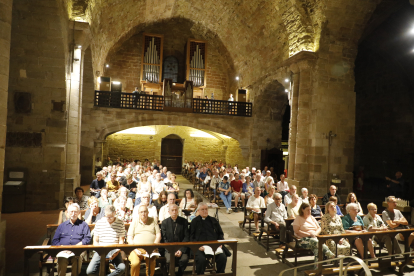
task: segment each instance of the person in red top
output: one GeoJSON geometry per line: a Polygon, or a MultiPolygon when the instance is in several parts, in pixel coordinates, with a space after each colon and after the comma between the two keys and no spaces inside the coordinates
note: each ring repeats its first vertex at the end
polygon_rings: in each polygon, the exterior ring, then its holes
{"type": "Polygon", "coordinates": [[[234,180],[231,181],[230,185],[232,189],[232,196],[235,200],[235,212],[238,212],[238,202],[241,197],[242,205],[242,210],[244,210],[245,206],[245,196],[242,192],[243,183],[242,182],[239,178],[239,174],[235,172],[234,176],[234,180]]]}

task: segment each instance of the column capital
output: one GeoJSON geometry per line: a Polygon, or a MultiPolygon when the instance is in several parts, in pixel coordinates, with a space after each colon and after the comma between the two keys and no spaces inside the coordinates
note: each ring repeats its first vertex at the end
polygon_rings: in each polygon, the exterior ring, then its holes
{"type": "Polygon", "coordinates": [[[302,51],[282,62],[284,63],[283,65],[289,68],[294,74],[298,73],[303,70],[311,68],[315,65],[318,58],[318,56],[316,53],[312,52],[304,51],[302,51]]]}

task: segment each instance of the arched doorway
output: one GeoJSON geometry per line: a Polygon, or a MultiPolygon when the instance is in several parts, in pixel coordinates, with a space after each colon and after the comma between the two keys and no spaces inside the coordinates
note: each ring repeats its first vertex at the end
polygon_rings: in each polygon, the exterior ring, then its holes
{"type": "Polygon", "coordinates": [[[183,143],[182,139],[178,136],[174,134],[171,134],[162,139],[161,146],[161,164],[167,167],[170,172],[177,174],[181,173],[182,162],[183,148],[183,143]]]}

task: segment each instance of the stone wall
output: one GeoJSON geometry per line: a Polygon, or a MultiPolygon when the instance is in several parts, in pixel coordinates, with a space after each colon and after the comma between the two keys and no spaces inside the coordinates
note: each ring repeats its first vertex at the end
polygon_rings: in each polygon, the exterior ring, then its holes
{"type": "Polygon", "coordinates": [[[412,94],[413,88],[411,77],[390,59],[380,55],[368,48],[362,46],[358,55],[355,71],[356,75],[356,128],[355,151],[355,170],[360,166],[364,166],[366,177],[382,178],[386,176],[393,177],[397,170],[402,170],[405,179],[412,179],[413,155],[414,147],[413,143],[414,137],[414,122],[413,109],[414,99],[412,94]]]}
{"type": "MultiPolygon", "coordinates": [[[[189,38],[205,39],[197,35],[192,31],[193,23],[186,20],[180,20],[174,19],[167,22],[163,22],[145,26],[144,30],[138,32],[125,41],[109,54],[105,62],[109,67],[104,69],[104,76],[111,77],[111,80],[121,81],[123,86],[123,91],[132,92],[136,86],[140,87],[143,34],[144,32],[164,35],[163,56],[164,59],[169,56],[173,56],[177,58],[179,66],[178,75],[178,82],[184,83],[186,76],[186,44],[189,38]]],[[[235,77],[234,73],[230,65],[225,54],[220,49],[216,41],[211,39],[207,43],[207,66],[206,70],[207,84],[205,91],[209,98],[213,92],[216,100],[227,99],[230,93],[235,93],[236,87],[233,81],[229,81],[229,76],[235,77]]]]}
{"type": "Polygon", "coordinates": [[[26,192],[26,211],[58,209],[65,176],[65,160],[66,126],[65,112],[66,108],[66,60],[68,56],[67,19],[55,0],[36,1],[16,0],[13,3],[13,14],[11,43],[10,66],[7,128],[7,132],[20,132],[41,133],[42,139],[40,147],[26,147],[22,146],[6,147],[6,158],[5,169],[14,168],[24,168],[28,169],[26,192]],[[16,92],[27,92],[31,94],[31,105],[29,102],[29,113],[19,113],[15,111],[14,96],[16,92]],[[63,103],[62,110],[54,111],[54,103],[63,103]]]}
{"type": "Polygon", "coordinates": [[[5,156],[7,122],[7,108],[8,88],[9,76],[10,54],[11,31],[12,17],[12,8],[13,0],[7,0],[5,1],[0,1],[0,24],[0,98],[2,99],[0,102],[0,276],[5,275],[6,255],[5,249],[6,237],[6,221],[2,219],[1,215],[2,211],[3,192],[5,156]]]}
{"type": "Polygon", "coordinates": [[[177,135],[184,140],[183,153],[183,160],[195,160],[199,161],[222,160],[232,164],[245,164],[238,141],[231,138],[224,138],[219,134],[214,134],[220,138],[200,137],[192,137],[191,134],[199,131],[190,127],[176,126],[172,127],[155,125],[156,135],[125,134],[117,133],[107,136],[103,151],[104,159],[108,156],[113,160],[117,158],[138,159],[143,160],[147,158],[150,160],[155,159],[160,160],[162,139],[169,135],[173,134],[177,135]]]}

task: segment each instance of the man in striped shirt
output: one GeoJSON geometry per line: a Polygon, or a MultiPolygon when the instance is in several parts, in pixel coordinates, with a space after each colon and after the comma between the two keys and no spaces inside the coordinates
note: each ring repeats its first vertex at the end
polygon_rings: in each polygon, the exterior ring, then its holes
{"type": "MultiPolygon", "coordinates": [[[[98,246],[103,246],[117,244],[123,244],[125,236],[125,227],[124,222],[116,217],[116,210],[114,206],[110,205],[105,207],[105,217],[100,219],[95,226],[94,232],[93,245],[98,246]]],[[[111,251],[107,257],[112,264],[116,269],[111,273],[107,276],[112,276],[123,275],[125,270],[125,265],[119,253],[120,251],[115,252],[111,251]]],[[[95,252],[91,261],[87,269],[87,275],[99,275],[100,262],[100,258],[99,253],[95,252]]]]}

